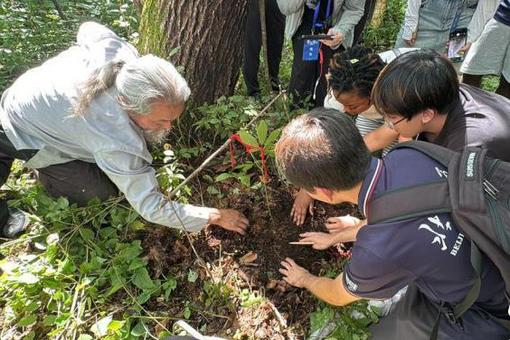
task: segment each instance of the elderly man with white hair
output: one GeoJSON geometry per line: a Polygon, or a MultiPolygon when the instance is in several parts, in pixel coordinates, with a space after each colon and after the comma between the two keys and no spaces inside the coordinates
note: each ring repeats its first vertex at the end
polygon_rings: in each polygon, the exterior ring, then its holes
{"type": "MultiPolygon", "coordinates": [[[[134,47],[100,24],[88,22],[81,25],[75,45],[22,75],[3,93],[0,103],[0,185],[6,182],[14,158],[25,160],[25,166],[37,170],[38,178],[51,195],[68,197],[69,201],[83,205],[94,197],[105,199],[121,191],[139,214],[151,223],[198,232],[205,224],[214,224],[241,234],[245,233],[249,221],[242,214],[234,210],[191,206],[170,201],[160,192],[147,143],[161,142],[183,111],[191,91],[186,82],[171,63],[152,55],[140,56],[134,47]]],[[[9,209],[5,201],[0,201],[0,233],[5,237],[13,237],[26,227],[27,219],[24,213],[18,210],[9,209]]]]}

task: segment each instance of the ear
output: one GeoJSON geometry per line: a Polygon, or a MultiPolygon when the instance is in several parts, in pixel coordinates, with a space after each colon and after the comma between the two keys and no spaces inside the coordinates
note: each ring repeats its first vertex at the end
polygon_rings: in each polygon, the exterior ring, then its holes
{"type": "Polygon", "coordinates": [[[436,110],[432,109],[427,109],[421,112],[422,116],[422,123],[425,124],[426,124],[432,121],[438,114],[436,110]]]}
{"type": "Polygon", "coordinates": [[[323,188],[314,188],[316,192],[317,192],[326,197],[331,201],[332,201],[333,197],[333,191],[329,189],[323,188]]]}

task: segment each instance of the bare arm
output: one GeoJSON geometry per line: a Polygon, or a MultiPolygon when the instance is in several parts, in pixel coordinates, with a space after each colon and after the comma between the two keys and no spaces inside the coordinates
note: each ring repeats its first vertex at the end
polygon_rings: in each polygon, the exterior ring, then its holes
{"type": "Polygon", "coordinates": [[[374,152],[383,149],[390,144],[396,140],[399,136],[398,132],[395,131],[384,125],[369,133],[364,136],[364,140],[370,152],[374,152]]]}
{"type": "Polygon", "coordinates": [[[332,279],[324,277],[319,277],[311,274],[305,269],[296,264],[292,259],[288,258],[281,262],[283,268],[279,270],[284,276],[284,280],[295,287],[305,288],[321,300],[336,306],[344,306],[360,299],[362,299],[353,295],[346,290],[343,284],[343,274],[339,275],[336,279],[332,279]]]}

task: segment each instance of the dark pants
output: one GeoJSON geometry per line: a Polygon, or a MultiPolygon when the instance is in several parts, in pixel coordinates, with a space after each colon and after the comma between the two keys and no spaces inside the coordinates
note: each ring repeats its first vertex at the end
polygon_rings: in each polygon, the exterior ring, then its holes
{"type": "Polygon", "coordinates": [[[375,8],[376,0],[366,0],[365,2],[364,13],[360,20],[356,25],[354,29],[354,32],[353,45],[359,44],[362,37],[363,33],[363,32],[367,24],[367,22],[370,22],[372,18],[373,14],[375,8]]]}
{"type": "MultiPolygon", "coordinates": [[[[387,316],[381,319],[379,323],[375,324],[370,327],[370,331],[372,335],[372,339],[393,340],[405,340],[409,339],[418,340],[429,340],[431,335],[432,330],[439,312],[439,307],[433,303],[418,290],[416,286],[409,286],[405,296],[398,303],[395,309],[387,316]]],[[[472,340],[486,339],[487,340],[508,340],[510,336],[509,331],[504,328],[498,321],[485,312],[475,306],[473,307],[464,314],[460,323],[453,323],[447,320],[443,313],[441,317],[437,340],[455,339],[472,340]]]]}
{"type": "MultiPolygon", "coordinates": [[[[245,33],[245,42],[243,68],[242,68],[244,80],[247,88],[247,92],[249,96],[257,95],[260,91],[258,79],[258,74],[260,63],[260,54],[262,43],[261,25],[260,21],[259,0],[249,0],[248,14],[245,33]]],[[[279,67],[281,58],[284,39],[285,17],[280,11],[275,0],[265,0],[266,27],[268,62],[268,66],[271,85],[273,90],[277,90],[279,82],[279,67]]]]}
{"type": "MultiPolygon", "coordinates": [[[[58,197],[63,196],[67,198],[70,203],[76,203],[81,206],[85,205],[90,200],[97,197],[102,200],[109,198],[111,196],[118,194],[118,190],[105,174],[100,170],[96,164],[77,160],[70,162],[37,169],[36,173],[38,178],[51,196],[58,197]]],[[[38,150],[23,150],[17,151],[7,137],[0,126],[0,186],[5,183],[9,174],[12,163],[15,159],[28,160],[36,154],[38,150]]],[[[0,200],[0,226],[4,226],[9,216],[7,204],[5,200],[0,200]]]]}
{"type": "Polygon", "coordinates": [[[303,21],[294,36],[292,40],[294,55],[291,77],[289,84],[289,94],[292,98],[293,108],[310,107],[308,106],[317,107],[323,106],[325,96],[327,95],[327,84],[326,75],[328,71],[329,63],[334,53],[342,51],[343,47],[334,50],[322,44],[321,48],[323,56],[322,63],[319,61],[304,61],[302,57],[303,56],[304,40],[299,36],[311,34],[311,23],[303,21]],[[319,80],[317,87],[316,86],[317,80],[319,80]],[[313,96],[315,90],[315,100],[313,96]]]}

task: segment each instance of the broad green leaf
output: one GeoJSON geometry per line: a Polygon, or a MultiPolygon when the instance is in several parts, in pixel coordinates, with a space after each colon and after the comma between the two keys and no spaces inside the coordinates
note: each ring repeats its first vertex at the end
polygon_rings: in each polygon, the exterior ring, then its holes
{"type": "Polygon", "coordinates": [[[33,301],[27,305],[24,309],[25,312],[33,312],[39,308],[39,304],[37,302],[33,301]]]}
{"type": "Polygon", "coordinates": [[[310,316],[310,330],[312,333],[316,331],[321,328],[334,318],[335,314],[334,310],[333,309],[328,307],[324,307],[323,309],[312,313],[310,316]]]}
{"type": "Polygon", "coordinates": [[[138,220],[136,220],[132,222],[127,226],[131,229],[136,231],[145,229],[145,225],[142,221],[138,220]]]}
{"type": "Polygon", "coordinates": [[[131,330],[130,334],[135,337],[140,337],[146,335],[146,331],[147,332],[144,326],[142,321],[141,321],[131,330]]]}
{"type": "Polygon", "coordinates": [[[140,258],[136,258],[132,260],[128,268],[129,271],[132,271],[141,267],[145,267],[146,263],[143,259],[140,258]]]}
{"type": "Polygon", "coordinates": [[[186,305],[183,315],[185,319],[189,319],[191,315],[191,309],[187,306],[186,305]]]}
{"type": "Polygon", "coordinates": [[[207,187],[207,193],[211,194],[212,195],[218,195],[222,193],[218,190],[218,189],[211,185],[207,187]]]}
{"type": "Polygon", "coordinates": [[[126,321],[112,320],[110,324],[108,326],[108,330],[115,332],[119,330],[124,326],[125,322],[126,321]]]}
{"type": "Polygon", "coordinates": [[[198,279],[198,274],[197,272],[190,269],[188,272],[188,274],[187,278],[188,282],[193,283],[198,279]]]}
{"type": "Polygon", "coordinates": [[[146,268],[139,268],[134,272],[132,283],[137,287],[143,290],[150,290],[155,288],[154,282],[152,281],[146,268]]]}
{"type": "Polygon", "coordinates": [[[275,143],[279,136],[281,131],[282,130],[278,129],[273,131],[272,131],[268,138],[266,139],[264,143],[264,147],[267,149],[271,149],[273,148],[275,143]]]}
{"type": "Polygon", "coordinates": [[[145,290],[147,291],[144,291],[138,296],[137,301],[140,305],[142,305],[148,301],[151,297],[154,291],[149,290],[145,290]]]}
{"type": "Polygon", "coordinates": [[[107,297],[113,294],[123,287],[124,285],[123,278],[118,275],[114,272],[110,276],[111,285],[109,290],[105,293],[105,297],[107,297]]]}
{"type": "Polygon", "coordinates": [[[230,173],[223,173],[219,175],[215,178],[216,183],[217,182],[219,182],[227,179],[230,178],[234,177],[234,175],[230,173]]]}
{"type": "Polygon", "coordinates": [[[137,241],[133,241],[130,245],[122,249],[121,250],[119,254],[117,256],[118,259],[124,262],[129,263],[135,258],[139,256],[143,251],[141,247],[140,242],[138,239],[137,241]]]}
{"type": "Polygon", "coordinates": [[[263,121],[260,121],[256,128],[257,135],[259,144],[262,145],[264,145],[267,137],[268,129],[268,125],[266,121],[265,120],[261,120],[263,121]]]}
{"type": "Polygon", "coordinates": [[[112,314],[108,316],[103,318],[98,321],[93,325],[91,326],[90,331],[97,337],[101,337],[105,336],[108,332],[108,327],[109,325],[112,321],[112,314]]]}
{"type": "Polygon", "coordinates": [[[47,327],[50,326],[54,325],[57,318],[57,316],[55,315],[48,315],[44,317],[43,321],[43,325],[47,327]]]}
{"type": "Polygon", "coordinates": [[[80,227],[79,232],[84,241],[90,241],[94,239],[94,233],[91,229],[87,228],[81,228],[80,227]]]}
{"type": "Polygon", "coordinates": [[[249,175],[243,175],[239,177],[240,182],[245,186],[248,187],[250,187],[251,183],[251,176],[249,175]]]}
{"type": "Polygon", "coordinates": [[[18,322],[18,326],[23,327],[25,327],[34,324],[37,320],[37,315],[32,314],[24,317],[18,322]]]}
{"type": "Polygon", "coordinates": [[[254,137],[248,132],[244,130],[240,130],[239,133],[240,138],[243,143],[249,145],[253,147],[257,147],[258,145],[258,143],[255,137],[254,137]]]}
{"type": "Polygon", "coordinates": [[[88,334],[80,334],[80,337],[79,335],[78,340],[93,340],[93,337],[88,334]]]}
{"type": "Polygon", "coordinates": [[[175,279],[171,278],[170,278],[162,285],[162,288],[164,291],[165,300],[166,299],[168,300],[172,291],[176,289],[177,285],[177,281],[175,279]]]}

